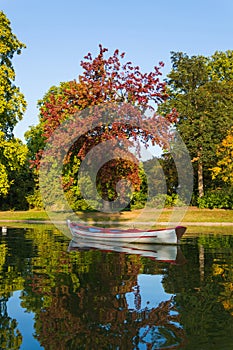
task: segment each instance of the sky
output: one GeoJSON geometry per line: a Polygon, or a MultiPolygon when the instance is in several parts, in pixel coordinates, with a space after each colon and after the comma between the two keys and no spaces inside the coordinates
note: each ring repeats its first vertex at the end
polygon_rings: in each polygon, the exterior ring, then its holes
{"type": "Polygon", "coordinates": [[[216,51],[233,50],[233,0],[225,0],[127,0],[110,1],[104,0],[81,0],[0,0],[1,8],[10,21],[12,30],[19,40],[26,44],[27,48],[23,50],[21,55],[16,55],[13,60],[16,76],[16,84],[24,95],[28,105],[23,120],[18,123],[15,129],[15,135],[24,141],[24,134],[30,126],[39,124],[37,102],[42,98],[51,86],[58,85],[62,82],[77,79],[82,72],[80,62],[87,53],[91,52],[94,56],[98,54],[98,45],[100,44],[109,49],[109,55],[116,49],[126,53],[125,58],[141,68],[145,72],[150,72],[161,60],[165,63],[162,79],[164,79],[171,69],[171,63],[170,59],[172,51],[180,51],[186,53],[190,56],[195,55],[211,56],[216,51]]]}

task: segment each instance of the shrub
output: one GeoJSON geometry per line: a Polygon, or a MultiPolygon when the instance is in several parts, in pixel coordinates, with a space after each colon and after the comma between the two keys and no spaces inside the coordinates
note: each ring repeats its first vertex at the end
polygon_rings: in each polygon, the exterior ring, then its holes
{"type": "Polygon", "coordinates": [[[43,203],[40,191],[38,190],[34,190],[34,193],[26,196],[26,199],[29,205],[29,209],[43,209],[43,203]]]}
{"type": "Polygon", "coordinates": [[[152,200],[148,203],[150,207],[154,207],[160,209],[164,207],[168,208],[176,206],[184,206],[185,204],[180,198],[177,194],[168,195],[166,194],[160,194],[152,198],[152,200]]]}
{"type": "Polygon", "coordinates": [[[220,189],[222,190],[215,190],[207,192],[206,193],[203,197],[197,199],[197,203],[199,208],[207,208],[212,209],[216,208],[223,209],[233,209],[233,189],[224,190],[220,189]]]}

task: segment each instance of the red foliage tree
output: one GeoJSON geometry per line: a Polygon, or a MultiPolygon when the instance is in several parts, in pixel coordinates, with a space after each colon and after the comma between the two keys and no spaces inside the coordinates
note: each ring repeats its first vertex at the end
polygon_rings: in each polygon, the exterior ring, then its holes
{"type": "MultiPolygon", "coordinates": [[[[74,157],[83,160],[90,150],[102,143],[111,140],[112,159],[110,163],[106,163],[98,173],[97,183],[99,183],[103,197],[108,200],[113,200],[117,198],[116,186],[121,177],[129,179],[134,189],[139,189],[140,183],[137,159],[133,156],[125,158],[127,152],[126,149],[134,145],[134,141],[139,141],[147,147],[150,142],[166,146],[168,141],[168,131],[170,124],[177,120],[175,111],[163,118],[157,115],[154,106],[164,102],[168,98],[165,88],[165,83],[160,81],[162,62],[149,73],[142,73],[138,66],[133,66],[131,62],[123,62],[125,54],[116,49],[112,56],[105,58],[105,54],[108,50],[99,45],[99,54],[94,59],[89,52],[81,63],[83,73],[78,80],[60,84],[59,88],[51,88],[40,103],[41,123],[46,142],[50,142],[55,130],[71,117],[75,116],[69,124],[70,129],[84,130],[81,137],[74,141],[67,154],[63,163],[71,165],[74,161],[74,157]],[[146,111],[150,111],[150,115],[146,116],[146,111]],[[87,132],[86,125],[90,126],[87,132]],[[114,171],[114,167],[119,169],[114,171]]],[[[63,184],[66,188],[73,183],[77,173],[67,181],[63,184]]],[[[62,147],[64,140],[58,139],[57,148],[62,147]]],[[[41,152],[38,152],[37,166],[40,162],[41,152]]],[[[96,162],[100,155],[96,154],[96,162]]],[[[67,134],[66,138],[71,136],[67,134]]]]}

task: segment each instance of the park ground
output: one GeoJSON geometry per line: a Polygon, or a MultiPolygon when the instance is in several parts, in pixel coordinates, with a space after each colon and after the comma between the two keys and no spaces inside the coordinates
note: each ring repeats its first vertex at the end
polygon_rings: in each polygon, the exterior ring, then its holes
{"type": "MultiPolygon", "coordinates": [[[[131,224],[137,217],[136,221],[142,224],[151,223],[153,227],[160,226],[166,226],[166,223],[172,222],[172,219],[177,217],[181,220],[181,224],[187,226],[187,233],[196,233],[200,232],[207,233],[218,233],[233,234],[233,210],[215,209],[202,209],[194,207],[189,207],[185,212],[183,208],[169,209],[165,208],[161,210],[150,210],[146,212],[138,210],[113,214],[108,214],[97,212],[81,212],[77,213],[77,217],[89,223],[89,224],[97,222],[100,224],[111,224],[118,221],[131,224]]],[[[4,211],[0,212],[0,226],[12,226],[17,227],[28,226],[42,224],[50,224],[51,222],[49,217],[45,211],[41,210],[41,211],[30,210],[28,211],[4,211]]],[[[62,221],[65,217],[62,213],[58,216],[62,221]]]]}

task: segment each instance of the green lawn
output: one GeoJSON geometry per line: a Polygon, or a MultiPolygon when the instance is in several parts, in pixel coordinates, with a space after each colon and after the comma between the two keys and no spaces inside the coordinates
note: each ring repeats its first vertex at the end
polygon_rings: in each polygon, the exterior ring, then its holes
{"type": "MultiPolygon", "coordinates": [[[[233,222],[233,210],[226,210],[216,209],[212,210],[189,207],[183,218],[182,222],[186,223],[187,229],[186,236],[196,236],[200,234],[233,234],[233,226],[226,226],[233,222]],[[212,226],[211,223],[222,223],[221,226],[212,226]],[[208,223],[208,225],[203,224],[208,223]]],[[[45,211],[39,211],[32,210],[28,211],[8,211],[0,212],[0,226],[8,226],[20,228],[34,228],[40,226],[44,229],[49,228],[53,229],[54,226],[45,211]]],[[[90,223],[95,222],[99,222],[101,226],[104,222],[115,221],[133,222],[141,212],[137,210],[138,211],[118,213],[109,215],[101,213],[89,212],[91,213],[78,213],[78,217],[90,223]]],[[[140,217],[140,221],[145,222],[152,222],[152,227],[164,227],[161,225],[156,225],[156,221],[155,219],[156,215],[155,210],[152,210],[146,214],[144,212],[140,217]]],[[[173,209],[163,209],[157,222],[170,222],[170,217],[173,209]]],[[[65,219],[65,215],[60,214],[59,217],[59,221],[65,219]]],[[[141,223],[143,225],[137,224],[137,228],[145,228],[145,224],[141,223]]]]}
{"type": "Polygon", "coordinates": [[[38,211],[30,210],[28,211],[1,211],[0,214],[0,222],[3,220],[27,220],[31,221],[38,220],[38,221],[49,220],[48,216],[45,211],[38,211]]]}
{"type": "MultiPolygon", "coordinates": [[[[233,210],[213,209],[214,210],[206,209],[200,209],[193,207],[189,207],[182,220],[184,222],[191,222],[193,223],[198,222],[202,223],[207,222],[216,223],[214,222],[229,223],[233,223],[233,210]]],[[[87,221],[118,221],[119,219],[125,221],[132,221],[136,218],[142,213],[140,220],[145,222],[154,220],[158,212],[156,210],[152,210],[146,213],[139,210],[134,210],[136,211],[111,214],[106,214],[98,212],[78,213],[78,216],[87,221]]],[[[28,211],[4,211],[0,212],[0,222],[6,220],[17,220],[40,221],[49,220],[49,218],[45,211],[40,211],[30,210],[28,211]]],[[[166,222],[170,220],[171,214],[175,212],[171,209],[163,209],[158,218],[158,222],[166,222]]],[[[178,216],[183,213],[183,209],[175,209],[178,216]]]]}
{"type": "MultiPolygon", "coordinates": [[[[193,207],[189,207],[182,221],[185,222],[215,222],[221,222],[221,223],[225,222],[229,223],[233,223],[233,210],[215,209],[201,209],[193,207]]],[[[161,221],[165,220],[165,222],[169,215],[169,210],[165,209],[161,217],[161,221]]]]}

